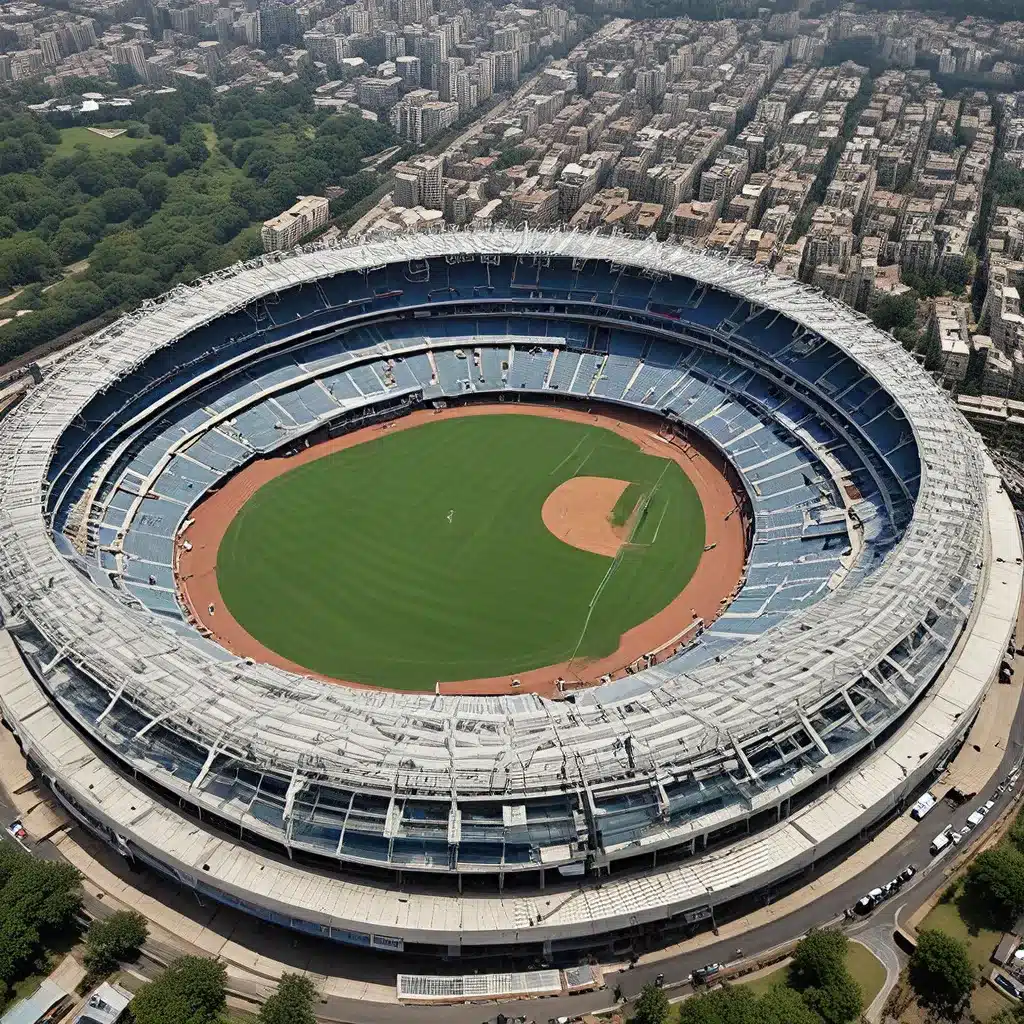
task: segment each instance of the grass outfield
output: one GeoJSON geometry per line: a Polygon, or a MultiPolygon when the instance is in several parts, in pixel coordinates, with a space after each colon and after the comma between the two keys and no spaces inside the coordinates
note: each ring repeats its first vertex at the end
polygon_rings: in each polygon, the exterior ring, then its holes
{"type": "Polygon", "coordinates": [[[616,650],[622,633],[656,614],[682,590],[699,563],[705,534],[703,511],[694,486],[676,463],[644,454],[631,442],[607,430],[578,423],[527,415],[495,415],[449,419],[390,434],[298,467],[263,485],[229,526],[218,553],[217,574],[222,597],[239,623],[262,644],[312,670],[353,681],[411,689],[432,688],[434,683],[510,674],[581,657],[604,657],[616,650]],[[541,522],[541,507],[551,491],[575,475],[612,477],[643,485],[639,493],[654,493],[634,527],[633,543],[613,559],[581,551],[556,539],[541,522]]]}

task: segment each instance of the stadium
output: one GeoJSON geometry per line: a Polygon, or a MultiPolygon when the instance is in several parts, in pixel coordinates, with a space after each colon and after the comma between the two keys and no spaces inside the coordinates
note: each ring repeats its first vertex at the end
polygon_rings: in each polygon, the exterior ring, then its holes
{"type": "Polygon", "coordinates": [[[31,765],[79,822],[127,857],[204,896],[289,928],[368,948],[438,956],[505,954],[547,958],[624,949],[654,930],[663,940],[799,883],[810,867],[840,857],[917,795],[963,738],[1011,640],[1021,593],[1021,543],[1014,513],[980,441],[920,365],[860,314],[796,282],[673,244],[571,233],[498,230],[427,235],[269,256],[175,289],[77,346],[0,423],[0,707],[31,765]]]}

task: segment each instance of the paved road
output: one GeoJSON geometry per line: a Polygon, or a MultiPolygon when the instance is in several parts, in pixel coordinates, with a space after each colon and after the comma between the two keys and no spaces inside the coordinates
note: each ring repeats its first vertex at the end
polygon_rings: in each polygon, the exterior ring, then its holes
{"type": "MultiPolygon", "coordinates": [[[[881,944],[882,932],[891,933],[896,911],[904,921],[943,883],[942,869],[953,853],[952,847],[934,860],[927,849],[935,835],[951,822],[959,826],[982,797],[955,811],[942,801],[906,839],[861,874],[795,912],[745,933],[740,941],[746,958],[754,957],[805,933],[808,929],[842,919],[843,912],[868,890],[892,879],[906,864],[914,863],[919,869],[914,881],[900,893],[899,900],[885,906],[866,921],[850,926],[850,933],[872,947],[881,944]]],[[[714,960],[725,963],[735,960],[737,940],[732,939],[607,977],[608,990],[576,996],[484,1006],[412,1007],[330,997],[317,1010],[322,1019],[350,1024],[477,1024],[501,1010],[511,1015],[524,1014],[541,1022],[560,1015],[576,1015],[610,1006],[614,987],[618,984],[627,998],[635,996],[644,985],[663,972],[668,986],[681,985],[693,969],[714,960]]],[[[1010,770],[1024,749],[1024,699],[1017,708],[1006,751],[989,792],[1010,770]]],[[[972,843],[991,826],[1013,796],[1024,788],[1023,778],[1014,791],[1007,791],[997,798],[995,809],[969,837],[972,843]]],[[[54,844],[44,841],[32,846],[32,852],[46,859],[62,858],[54,844]]],[[[0,789],[0,814],[5,825],[16,816],[16,810],[0,789]]],[[[85,909],[99,917],[109,912],[102,902],[88,897],[85,909]]],[[[339,965],[358,954],[339,945],[336,950],[339,965]]],[[[152,950],[159,955],[173,955],[173,951],[154,945],[152,950]]],[[[143,972],[154,969],[141,964],[143,972]]]]}

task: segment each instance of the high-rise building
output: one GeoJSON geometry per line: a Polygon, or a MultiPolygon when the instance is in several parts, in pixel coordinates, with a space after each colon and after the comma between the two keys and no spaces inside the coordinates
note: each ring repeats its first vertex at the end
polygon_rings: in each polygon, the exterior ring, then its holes
{"type": "Polygon", "coordinates": [[[496,61],[494,52],[487,51],[479,55],[474,63],[474,68],[477,74],[479,102],[483,103],[490,99],[494,91],[496,72],[496,61]]]}
{"type": "Polygon", "coordinates": [[[402,81],[403,89],[407,91],[420,88],[421,82],[421,61],[419,57],[413,56],[400,56],[394,59],[396,72],[402,81]]]}
{"type": "Polygon", "coordinates": [[[398,75],[387,77],[362,77],[357,83],[357,100],[360,105],[373,110],[384,111],[391,109],[399,100],[402,87],[402,80],[398,75]]]}
{"type": "Polygon", "coordinates": [[[140,81],[147,81],[147,73],[146,56],[142,44],[136,41],[116,44],[111,48],[111,56],[114,64],[126,65],[132,68],[140,81]]]}
{"type": "Polygon", "coordinates": [[[53,68],[60,62],[61,56],[58,34],[54,31],[48,31],[39,34],[38,43],[42,58],[42,63],[53,68]]]}
{"type": "Polygon", "coordinates": [[[259,12],[248,12],[240,15],[235,25],[235,29],[240,38],[248,45],[257,46],[261,45],[261,25],[259,12]]]}
{"type": "Polygon", "coordinates": [[[494,83],[497,88],[517,85],[519,79],[520,71],[520,62],[518,50],[494,51],[495,67],[494,83]]]}
{"type": "Polygon", "coordinates": [[[456,85],[456,99],[459,106],[460,114],[464,114],[475,108],[480,103],[478,75],[475,70],[463,70],[458,73],[456,85]]]}
{"type": "Polygon", "coordinates": [[[184,8],[171,8],[170,13],[171,29],[184,35],[194,36],[198,35],[199,25],[199,10],[195,4],[184,8]]]}
{"type": "Polygon", "coordinates": [[[406,55],[406,46],[404,37],[393,31],[385,31],[382,35],[384,47],[384,55],[386,60],[390,60],[397,61],[398,58],[406,55]]]}
{"type": "Polygon", "coordinates": [[[275,47],[283,43],[289,44],[297,42],[300,37],[297,11],[293,6],[271,0],[262,0],[259,7],[260,43],[263,47],[275,47]]]}
{"type": "Polygon", "coordinates": [[[457,100],[457,82],[458,74],[464,69],[465,61],[459,57],[448,57],[442,62],[439,72],[438,90],[441,100],[450,102],[457,100]]]}

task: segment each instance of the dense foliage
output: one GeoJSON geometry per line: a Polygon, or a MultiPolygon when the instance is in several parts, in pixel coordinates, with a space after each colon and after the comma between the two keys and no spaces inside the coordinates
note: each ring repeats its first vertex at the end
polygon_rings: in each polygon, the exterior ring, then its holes
{"type": "Polygon", "coordinates": [[[314,1011],[314,1003],[316,996],[316,987],[308,977],[299,974],[285,973],[281,978],[275,993],[268,998],[261,1007],[258,1019],[259,1024],[316,1024],[316,1017],[314,1011]]]}
{"type": "Polygon", "coordinates": [[[776,986],[759,997],[749,988],[743,985],[727,986],[720,989],[685,1000],[679,1007],[679,1024],[820,1024],[821,1018],[805,1004],[799,993],[783,986],[776,986]]]}
{"type": "Polygon", "coordinates": [[[630,1018],[631,1024],[666,1024],[670,1011],[670,1005],[665,991],[649,982],[644,986],[634,1004],[632,1017],[630,1018]]]}
{"type": "Polygon", "coordinates": [[[858,1018],[862,1009],[863,997],[859,987],[846,966],[847,937],[837,930],[812,930],[796,947],[790,969],[790,985],[801,994],[806,1005],[814,1011],[825,1024],[845,1024],[858,1018]]]}
{"type": "Polygon", "coordinates": [[[258,223],[290,206],[299,194],[322,193],[329,184],[345,190],[331,207],[335,214],[360,201],[379,185],[380,175],[363,169],[362,160],[394,143],[389,127],[350,115],[332,116],[313,107],[310,82],[268,86],[264,91],[238,90],[216,98],[204,86],[184,86],[175,93],[141,98],[131,111],[135,121],[119,124],[129,131],[111,144],[97,136],[73,145],[61,142],[61,133],[46,119],[0,107],[0,292],[30,287],[4,308],[4,317],[19,309],[33,310],[0,328],[0,363],[102,315],[112,315],[181,282],[259,252],[258,223]]]}
{"type": "Polygon", "coordinates": [[[996,206],[1009,206],[1024,210],[1024,171],[1005,161],[996,162],[990,183],[996,206]]]}
{"type": "Polygon", "coordinates": [[[940,1010],[952,1019],[956,1019],[968,1000],[974,984],[974,968],[965,945],[961,942],[938,930],[925,930],[919,933],[916,948],[910,959],[909,968],[910,980],[922,1003],[940,1010]]]}
{"type": "Polygon", "coordinates": [[[78,871],[68,864],[35,859],[12,845],[0,843],[0,1005],[6,1000],[10,985],[33,972],[41,962],[46,947],[74,928],[74,922],[81,905],[78,871]]]}
{"type": "Polygon", "coordinates": [[[147,937],[148,929],[146,920],[140,913],[133,911],[117,911],[106,918],[94,920],[87,931],[85,942],[84,964],[92,974],[106,973],[112,970],[122,961],[135,959],[147,937]]]}
{"type": "MultiPolygon", "coordinates": [[[[842,933],[832,930],[812,930],[795,948],[786,985],[779,984],[759,996],[749,986],[729,985],[684,1000],[678,1007],[678,1024],[848,1024],[859,1019],[863,1004],[862,992],[846,965],[847,939],[842,933]]],[[[665,1024],[670,1018],[668,1002],[661,990],[649,985],[645,987],[635,1005],[631,1024],[665,1024]]]]}
{"type": "Polygon", "coordinates": [[[224,966],[212,960],[194,956],[184,956],[173,963],[157,978],[140,989],[133,1000],[131,1009],[135,1024],[218,1024],[226,1004],[226,972],[224,966]]]}
{"type": "Polygon", "coordinates": [[[1011,843],[1004,843],[984,851],[971,863],[965,878],[964,893],[974,906],[986,908],[993,926],[1009,928],[1024,911],[1024,854],[1011,843]]]}

